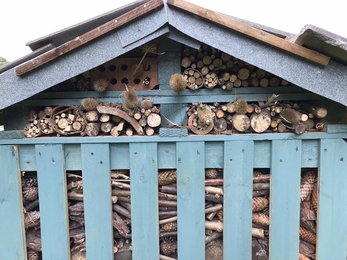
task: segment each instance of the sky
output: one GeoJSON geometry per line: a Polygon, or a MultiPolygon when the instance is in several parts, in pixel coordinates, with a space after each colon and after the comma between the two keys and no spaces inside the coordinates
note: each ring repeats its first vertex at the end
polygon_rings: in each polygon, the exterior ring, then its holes
{"type": "MultiPolygon", "coordinates": [[[[114,1],[106,0],[98,0],[94,2],[83,0],[61,0],[52,2],[40,0],[15,0],[11,1],[2,1],[0,10],[1,14],[0,33],[1,31],[0,50],[0,57],[4,57],[9,61],[13,61],[31,52],[30,48],[24,45],[28,42],[83,21],[112,10],[131,2],[131,0],[118,0],[114,1]]],[[[319,27],[347,38],[347,34],[345,9],[341,4],[341,0],[320,1],[304,0],[278,1],[280,0],[249,0],[245,1],[239,0],[216,0],[212,1],[200,0],[190,0],[188,1],[209,9],[216,11],[288,32],[298,34],[304,25],[308,24],[312,24],[319,27]]]]}

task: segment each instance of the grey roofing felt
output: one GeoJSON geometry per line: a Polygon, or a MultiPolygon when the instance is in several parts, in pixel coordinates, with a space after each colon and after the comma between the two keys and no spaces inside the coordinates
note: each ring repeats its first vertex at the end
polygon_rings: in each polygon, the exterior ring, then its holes
{"type": "MultiPolygon", "coordinates": [[[[163,35],[178,42],[197,48],[203,42],[227,53],[281,77],[299,86],[347,106],[347,94],[345,90],[347,83],[346,48],[347,40],[341,37],[312,26],[307,27],[300,35],[296,36],[249,22],[243,21],[248,24],[281,37],[286,38],[314,49],[333,58],[327,67],[323,68],[308,61],[239,33],[213,23],[170,6],[165,6],[136,20],[69,53],[21,77],[16,76],[14,67],[0,74],[0,109],[4,108],[18,102],[70,78],[93,68],[163,35]],[[8,91],[14,87],[16,87],[16,91],[8,91]],[[205,36],[208,30],[208,37],[205,36]]],[[[50,43],[56,46],[72,39],[118,16],[143,3],[142,0],[137,2],[58,32],[28,43],[31,48],[35,50],[50,43]]]]}

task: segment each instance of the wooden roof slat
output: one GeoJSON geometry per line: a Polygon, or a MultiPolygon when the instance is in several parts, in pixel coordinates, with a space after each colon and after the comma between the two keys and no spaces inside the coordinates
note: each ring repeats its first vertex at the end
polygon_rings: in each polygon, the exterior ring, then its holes
{"type": "Polygon", "coordinates": [[[162,0],[151,0],[118,17],[88,32],[53,49],[45,53],[40,56],[29,61],[17,67],[15,71],[17,76],[21,76],[61,56],[105,34],[126,24],[131,21],[152,11],[164,5],[162,0]]]}
{"type": "Polygon", "coordinates": [[[167,0],[168,4],[213,22],[251,37],[260,41],[264,42],[273,46],[294,54],[301,57],[323,66],[327,66],[329,62],[330,57],[312,50],[306,48],[294,43],[290,42],[279,37],[248,25],[225,16],[210,10],[182,0],[167,0]]]}

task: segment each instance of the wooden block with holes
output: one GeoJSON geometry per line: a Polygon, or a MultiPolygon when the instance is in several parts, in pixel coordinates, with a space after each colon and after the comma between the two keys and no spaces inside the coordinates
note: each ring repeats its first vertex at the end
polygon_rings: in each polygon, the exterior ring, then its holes
{"type": "Polygon", "coordinates": [[[97,78],[106,76],[109,80],[110,84],[107,90],[124,90],[124,83],[132,87],[136,90],[150,90],[156,88],[158,85],[158,72],[157,62],[156,58],[146,57],[139,66],[137,65],[141,62],[141,58],[117,58],[107,62],[91,70],[91,78],[92,84],[97,78]]]}

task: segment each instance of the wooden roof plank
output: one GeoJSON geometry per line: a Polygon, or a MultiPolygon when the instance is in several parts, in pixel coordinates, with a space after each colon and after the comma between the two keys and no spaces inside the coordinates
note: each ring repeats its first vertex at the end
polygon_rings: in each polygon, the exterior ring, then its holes
{"type": "Polygon", "coordinates": [[[45,53],[40,56],[29,61],[17,67],[15,71],[17,76],[21,76],[51,61],[99,37],[128,23],[133,20],[150,12],[164,5],[162,0],[150,0],[144,4],[104,24],[88,32],[53,49],[45,53]]]}
{"type": "Polygon", "coordinates": [[[327,66],[330,60],[330,57],[312,50],[306,48],[294,43],[290,42],[272,34],[266,32],[253,27],[220,14],[210,10],[191,3],[187,2],[183,0],[169,0],[166,2],[170,5],[186,11],[208,20],[236,31],[273,46],[294,54],[301,57],[311,61],[322,66],[327,66]]]}

